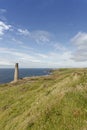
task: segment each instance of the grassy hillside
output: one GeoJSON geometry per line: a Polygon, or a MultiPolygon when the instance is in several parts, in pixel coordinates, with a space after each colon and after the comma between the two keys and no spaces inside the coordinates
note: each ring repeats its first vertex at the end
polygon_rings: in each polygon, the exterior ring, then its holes
{"type": "Polygon", "coordinates": [[[17,83],[12,83],[1,85],[0,86],[0,130],[87,130],[87,69],[61,69],[53,72],[53,74],[49,76],[36,77],[28,78],[21,80],[17,83]]]}

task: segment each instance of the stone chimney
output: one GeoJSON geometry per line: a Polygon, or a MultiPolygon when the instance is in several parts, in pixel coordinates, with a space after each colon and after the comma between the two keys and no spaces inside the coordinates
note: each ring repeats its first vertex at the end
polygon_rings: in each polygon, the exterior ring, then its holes
{"type": "Polygon", "coordinates": [[[18,81],[19,77],[19,72],[18,67],[18,63],[16,63],[15,66],[14,79],[15,82],[18,81]]]}

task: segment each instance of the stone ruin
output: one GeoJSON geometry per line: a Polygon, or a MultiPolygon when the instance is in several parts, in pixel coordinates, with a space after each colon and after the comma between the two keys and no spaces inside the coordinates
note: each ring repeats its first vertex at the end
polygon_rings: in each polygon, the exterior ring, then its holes
{"type": "Polygon", "coordinates": [[[14,82],[17,82],[19,78],[19,72],[18,63],[16,63],[15,66],[14,78],[14,82]]]}

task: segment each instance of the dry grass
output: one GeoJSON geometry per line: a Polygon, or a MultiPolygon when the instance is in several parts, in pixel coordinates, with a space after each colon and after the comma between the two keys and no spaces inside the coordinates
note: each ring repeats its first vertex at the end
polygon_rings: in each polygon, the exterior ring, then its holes
{"type": "Polygon", "coordinates": [[[52,75],[48,76],[25,78],[21,80],[16,83],[12,83],[0,86],[0,130],[86,130],[87,128],[87,69],[61,69],[59,70],[54,70],[52,75]]]}

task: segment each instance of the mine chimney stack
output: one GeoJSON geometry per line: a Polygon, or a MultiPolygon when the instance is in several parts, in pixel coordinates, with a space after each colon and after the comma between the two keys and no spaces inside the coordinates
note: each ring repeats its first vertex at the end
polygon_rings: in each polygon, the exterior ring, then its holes
{"type": "Polygon", "coordinates": [[[14,79],[15,82],[17,82],[19,77],[19,74],[18,63],[16,63],[15,66],[14,79]]]}

